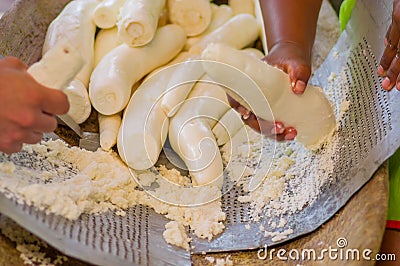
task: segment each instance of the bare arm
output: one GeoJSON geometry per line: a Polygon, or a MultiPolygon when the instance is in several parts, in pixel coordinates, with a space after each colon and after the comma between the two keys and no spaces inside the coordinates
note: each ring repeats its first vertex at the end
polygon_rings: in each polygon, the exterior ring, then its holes
{"type": "Polygon", "coordinates": [[[280,68],[289,74],[291,80],[292,88],[295,93],[303,93],[307,83],[311,74],[311,54],[315,38],[317,21],[322,2],[322,0],[260,0],[266,30],[266,34],[269,52],[266,58],[267,62],[280,68]]]}

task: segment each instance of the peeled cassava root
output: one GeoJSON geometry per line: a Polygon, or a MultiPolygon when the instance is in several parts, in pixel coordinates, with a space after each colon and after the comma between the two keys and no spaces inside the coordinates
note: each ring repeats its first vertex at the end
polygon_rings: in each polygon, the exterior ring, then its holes
{"type": "Polygon", "coordinates": [[[250,89],[250,83],[242,83],[246,80],[243,76],[235,79],[228,78],[234,73],[220,64],[204,64],[206,73],[210,75],[212,79],[223,84],[227,84],[237,93],[227,92],[243,105],[265,120],[274,121],[281,121],[287,126],[293,126],[298,131],[297,140],[309,147],[318,147],[334,129],[336,125],[332,105],[326,97],[321,88],[316,87],[309,85],[303,95],[297,95],[292,92],[288,75],[279,69],[271,66],[252,56],[247,53],[225,45],[219,44],[211,44],[202,54],[202,59],[215,61],[227,64],[241,71],[250,77],[258,86],[265,98],[264,102],[259,95],[259,91],[250,89]],[[289,112],[288,105],[292,111],[289,112]]]}
{"type": "Polygon", "coordinates": [[[36,81],[45,86],[50,88],[62,90],[73,80],[84,64],[84,60],[82,57],[80,52],[69,42],[60,42],[45,53],[40,61],[35,63],[29,67],[28,72],[34,77],[36,81]],[[64,67],[68,64],[68,68],[64,67]]]}
{"type": "Polygon", "coordinates": [[[169,18],[172,23],[182,26],[186,32],[187,36],[195,36],[200,34],[206,30],[211,21],[212,15],[212,11],[211,6],[209,0],[168,0],[169,18]]]}
{"type": "Polygon", "coordinates": [[[109,116],[107,116],[100,114],[98,114],[99,129],[100,137],[100,145],[102,149],[106,150],[110,150],[117,142],[117,138],[120,126],[122,121],[121,118],[121,113],[120,113],[109,116]]]}
{"type": "Polygon", "coordinates": [[[91,73],[94,66],[94,43],[96,27],[92,19],[92,14],[100,1],[96,0],[75,0],[68,4],[50,25],[47,31],[43,48],[43,55],[59,42],[63,42],[67,40],[79,50],[85,62],[85,64],[74,80],[74,82],[69,85],[67,90],[65,91],[69,98],[70,105],[70,109],[68,113],[77,123],[82,123],[89,117],[91,110],[91,106],[88,95],[87,89],[91,73]]]}
{"type": "Polygon", "coordinates": [[[202,64],[197,61],[200,57],[199,55],[194,55],[189,57],[183,62],[179,64],[173,74],[166,80],[167,84],[166,90],[162,98],[161,103],[161,107],[168,117],[171,117],[176,114],[180,107],[180,104],[186,99],[193,87],[196,82],[204,73],[203,69],[202,64]]]}
{"type": "Polygon", "coordinates": [[[206,75],[195,85],[188,98],[182,105],[176,115],[171,118],[169,129],[169,139],[171,146],[175,151],[182,158],[189,170],[194,185],[205,185],[211,183],[221,186],[223,177],[223,168],[221,155],[214,135],[211,129],[229,108],[230,109],[224,90],[217,85],[212,83],[206,75]]]}
{"type": "Polygon", "coordinates": [[[118,31],[116,27],[114,27],[110,29],[103,29],[98,32],[96,37],[94,49],[94,58],[95,66],[99,65],[98,64],[105,55],[113,49],[120,45],[121,43],[118,39],[117,35],[118,31]]]}
{"type": "Polygon", "coordinates": [[[198,55],[209,43],[222,43],[241,49],[253,43],[258,37],[259,26],[255,18],[247,14],[241,14],[229,20],[221,26],[203,38],[190,49],[189,53],[194,54],[186,60],[187,62],[181,64],[174,75],[169,79],[167,90],[162,100],[161,106],[166,114],[170,117],[174,115],[180,108],[179,104],[185,100],[190,92],[196,80],[205,73],[201,64],[192,62],[200,58],[198,55]],[[179,87],[175,85],[182,83],[179,87]],[[241,32],[244,28],[245,30],[241,32]],[[240,34],[235,33],[240,32],[240,34]]]}
{"type": "Polygon", "coordinates": [[[165,71],[155,77],[151,77],[145,80],[133,94],[125,110],[121,126],[118,135],[118,150],[122,160],[126,162],[129,167],[138,170],[144,170],[153,166],[158,159],[167,136],[169,121],[166,115],[160,107],[160,98],[165,88],[165,83],[164,79],[168,78],[172,71],[165,71]]]}
{"type": "Polygon", "coordinates": [[[154,69],[166,63],[178,54],[183,47],[186,39],[183,29],[177,25],[170,24],[158,29],[152,42],[145,46],[135,48],[122,44],[112,50],[106,55],[102,59],[95,68],[92,74],[89,87],[89,94],[93,107],[100,113],[107,115],[115,114],[123,110],[127,104],[131,96],[131,89],[134,84],[154,69]]]}
{"type": "Polygon", "coordinates": [[[255,0],[229,0],[228,3],[229,5],[232,9],[234,15],[245,13],[248,14],[255,15],[255,7],[254,2],[255,0]]]}
{"type": "Polygon", "coordinates": [[[209,44],[214,43],[223,43],[230,46],[240,49],[244,48],[252,44],[258,38],[260,31],[260,26],[255,17],[251,15],[247,14],[240,14],[233,17],[212,32],[200,39],[201,40],[191,47],[190,51],[194,53],[203,51],[209,44]]]}
{"type": "Polygon", "coordinates": [[[166,66],[155,70],[148,76],[133,94],[125,110],[117,141],[118,149],[121,159],[127,163],[127,165],[136,170],[144,170],[153,166],[156,162],[161,152],[167,136],[169,124],[169,120],[166,114],[161,107],[161,100],[167,86],[166,82],[176,71],[176,67],[170,67],[173,65],[184,61],[191,55],[185,52],[179,54],[175,59],[166,66]]]}
{"type": "Polygon", "coordinates": [[[209,25],[205,31],[199,35],[189,38],[188,39],[185,46],[185,50],[189,50],[194,44],[198,42],[204,37],[208,34],[215,30],[229,20],[232,16],[232,12],[231,8],[227,5],[222,5],[218,6],[214,4],[212,4],[212,19],[209,25]]]}
{"type": "Polygon", "coordinates": [[[121,9],[120,17],[117,23],[119,39],[129,45],[134,47],[146,45],[148,43],[153,39],[157,28],[159,18],[164,8],[166,0],[126,0],[121,9]]]}
{"type": "Polygon", "coordinates": [[[120,9],[125,2],[125,0],[103,0],[96,8],[94,11],[93,15],[93,19],[96,25],[100,28],[106,29],[114,27],[116,24],[120,10],[120,9]]]}
{"type": "Polygon", "coordinates": [[[222,146],[229,142],[244,125],[244,123],[241,118],[240,114],[233,109],[229,109],[219,120],[217,124],[216,123],[212,129],[212,130],[215,136],[218,146],[222,146]]]}

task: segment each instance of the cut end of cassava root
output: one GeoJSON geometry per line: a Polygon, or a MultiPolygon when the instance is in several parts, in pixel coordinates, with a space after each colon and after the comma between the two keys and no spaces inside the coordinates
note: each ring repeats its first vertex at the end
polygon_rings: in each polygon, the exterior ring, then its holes
{"type": "Polygon", "coordinates": [[[105,88],[103,92],[99,91],[96,94],[94,98],[90,95],[92,99],[92,104],[95,109],[100,113],[104,115],[112,115],[117,113],[123,110],[127,103],[127,98],[129,101],[129,96],[124,95],[120,95],[126,92],[124,91],[116,91],[118,90],[113,91],[105,88]]]}
{"type": "Polygon", "coordinates": [[[64,93],[68,96],[69,104],[70,102],[70,108],[68,113],[76,123],[80,124],[87,120],[90,115],[91,111],[91,105],[88,94],[86,86],[79,80],[75,79],[64,89],[64,93]]]}
{"type": "Polygon", "coordinates": [[[108,13],[108,10],[102,9],[98,9],[96,13],[94,15],[94,21],[97,26],[104,29],[108,29],[114,27],[116,22],[116,17],[112,16],[108,13]]]}

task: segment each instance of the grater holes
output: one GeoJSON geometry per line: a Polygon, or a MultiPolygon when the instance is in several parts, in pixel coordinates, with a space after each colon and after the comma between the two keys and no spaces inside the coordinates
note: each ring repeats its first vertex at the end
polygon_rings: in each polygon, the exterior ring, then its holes
{"type": "Polygon", "coordinates": [[[377,66],[376,58],[372,52],[369,43],[364,39],[352,52],[346,65],[345,75],[346,79],[344,85],[350,89],[346,99],[351,103],[348,111],[340,122],[340,128],[339,132],[340,140],[340,144],[337,150],[338,156],[335,160],[335,165],[342,171],[347,171],[352,166],[357,164],[368,155],[368,151],[386,136],[389,127],[385,125],[386,122],[389,126],[391,122],[387,101],[387,97],[380,88],[379,83],[380,82],[375,70],[377,66]]]}
{"type": "Polygon", "coordinates": [[[235,185],[233,185],[229,191],[223,195],[222,200],[222,204],[226,217],[225,224],[232,224],[230,225],[241,223],[248,220],[247,208],[245,207],[246,205],[237,200],[238,197],[244,194],[242,188],[235,185]]]}

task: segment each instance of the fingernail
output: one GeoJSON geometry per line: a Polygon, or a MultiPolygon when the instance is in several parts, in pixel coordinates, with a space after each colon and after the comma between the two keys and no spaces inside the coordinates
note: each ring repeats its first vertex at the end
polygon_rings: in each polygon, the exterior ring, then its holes
{"type": "Polygon", "coordinates": [[[237,111],[238,111],[240,115],[244,115],[246,113],[247,109],[242,106],[238,106],[240,107],[237,107],[237,111]]]}
{"type": "Polygon", "coordinates": [[[250,116],[251,113],[250,110],[247,109],[241,106],[239,108],[238,106],[238,111],[244,120],[247,120],[250,116]]]}
{"type": "Polygon", "coordinates": [[[285,130],[284,124],[280,122],[275,122],[275,126],[274,127],[271,131],[272,134],[282,134],[285,130]]]}
{"type": "Polygon", "coordinates": [[[301,94],[305,91],[306,87],[306,83],[304,81],[298,80],[297,80],[294,87],[293,88],[294,93],[299,94],[301,94]]]}
{"type": "Polygon", "coordinates": [[[382,85],[383,89],[388,90],[392,89],[390,87],[390,85],[391,83],[389,78],[387,77],[383,80],[382,85]]]}
{"type": "Polygon", "coordinates": [[[379,64],[377,71],[378,71],[378,75],[380,76],[384,76],[384,70],[382,66],[380,65],[379,64]]]}
{"type": "Polygon", "coordinates": [[[387,38],[384,38],[384,45],[387,46],[388,42],[387,38]]]}
{"type": "Polygon", "coordinates": [[[242,113],[242,117],[245,121],[246,120],[250,117],[250,111],[247,110],[247,112],[243,114],[242,113]]]}
{"type": "Polygon", "coordinates": [[[397,82],[396,86],[397,90],[399,90],[400,92],[400,82],[397,82]]]}
{"type": "Polygon", "coordinates": [[[285,140],[294,140],[297,135],[297,130],[294,128],[289,128],[285,130],[285,140]]]}

